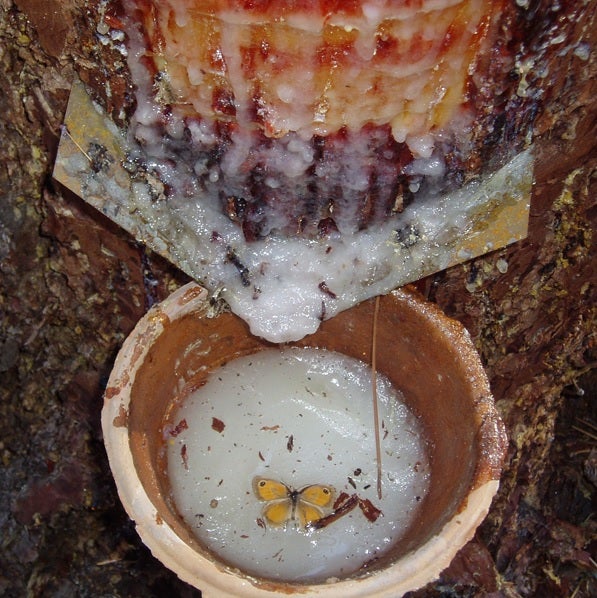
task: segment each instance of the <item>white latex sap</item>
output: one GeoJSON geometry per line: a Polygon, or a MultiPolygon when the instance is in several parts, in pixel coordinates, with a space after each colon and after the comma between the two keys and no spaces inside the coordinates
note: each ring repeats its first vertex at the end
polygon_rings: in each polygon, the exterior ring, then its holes
{"type": "Polygon", "coordinates": [[[206,384],[185,399],[164,430],[168,441],[168,471],[174,500],[182,516],[201,541],[226,562],[250,574],[272,579],[311,582],[349,575],[394,546],[411,523],[429,486],[429,464],[418,420],[403,403],[400,393],[383,377],[378,375],[378,386],[382,450],[382,499],[377,496],[371,369],[362,362],[323,349],[271,349],[232,361],[212,374],[206,384]],[[261,513],[265,503],[255,495],[252,484],[256,475],[280,481],[297,490],[312,483],[332,485],[337,496],[343,492],[368,500],[383,513],[373,522],[358,507],[322,529],[306,531],[291,519],[283,526],[271,526],[261,513]]]}

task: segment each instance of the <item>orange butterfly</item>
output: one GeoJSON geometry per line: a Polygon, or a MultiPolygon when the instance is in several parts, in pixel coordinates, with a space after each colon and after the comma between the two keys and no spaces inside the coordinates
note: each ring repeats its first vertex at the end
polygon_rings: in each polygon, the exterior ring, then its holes
{"type": "Polygon", "coordinates": [[[263,507],[262,514],[266,522],[274,526],[281,526],[291,520],[297,522],[302,529],[309,524],[322,518],[325,514],[324,508],[331,506],[334,495],[334,489],[330,486],[316,484],[306,486],[298,490],[292,488],[281,482],[266,478],[256,477],[253,481],[254,492],[259,499],[268,503],[263,507]]]}

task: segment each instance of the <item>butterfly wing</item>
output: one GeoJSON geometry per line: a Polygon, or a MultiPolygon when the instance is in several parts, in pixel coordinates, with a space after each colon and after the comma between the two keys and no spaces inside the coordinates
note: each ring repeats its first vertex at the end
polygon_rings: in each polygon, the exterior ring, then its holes
{"type": "Polygon", "coordinates": [[[274,526],[279,526],[284,524],[290,520],[293,516],[293,503],[291,499],[287,498],[268,503],[263,507],[262,514],[266,522],[274,526]]]}
{"type": "Polygon", "coordinates": [[[320,520],[324,516],[324,512],[321,508],[303,501],[299,498],[296,505],[294,517],[302,528],[313,522],[320,520]]]}
{"type": "Polygon", "coordinates": [[[320,485],[311,485],[302,489],[298,494],[296,509],[296,515],[302,528],[303,527],[320,519],[324,516],[324,507],[330,506],[333,500],[334,494],[334,490],[330,486],[320,485]]]}
{"type": "Polygon", "coordinates": [[[293,517],[293,505],[292,492],[290,488],[281,482],[271,479],[256,477],[253,481],[253,486],[255,494],[260,500],[268,502],[263,508],[262,514],[267,523],[276,526],[284,524],[293,517]]]}
{"type": "Polygon", "coordinates": [[[259,499],[265,501],[269,501],[289,498],[291,493],[290,488],[284,484],[275,480],[264,478],[256,477],[253,481],[254,492],[259,499]]]}
{"type": "Polygon", "coordinates": [[[302,502],[306,502],[319,507],[326,507],[331,504],[334,496],[334,492],[333,488],[329,486],[316,484],[308,486],[302,489],[299,494],[300,499],[302,502]]]}

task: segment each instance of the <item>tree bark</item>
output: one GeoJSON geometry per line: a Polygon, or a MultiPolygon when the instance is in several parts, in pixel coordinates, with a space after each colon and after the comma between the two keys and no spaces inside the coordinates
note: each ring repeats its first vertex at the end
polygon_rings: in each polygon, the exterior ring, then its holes
{"type": "MultiPolygon", "coordinates": [[[[99,422],[103,390],[119,345],[146,310],[187,280],[185,276],[50,179],[70,85],[75,75],[97,84],[106,65],[124,69],[122,58],[96,40],[94,25],[105,4],[71,0],[0,0],[0,130],[0,371],[3,377],[0,392],[0,593],[7,596],[100,595],[128,596],[199,595],[155,561],[140,541],[119,502],[104,453],[99,422]]],[[[469,329],[487,370],[495,398],[508,430],[510,446],[501,486],[491,511],[474,540],[462,550],[440,580],[417,592],[415,596],[587,596],[595,595],[595,523],[591,517],[596,484],[595,331],[596,310],[594,232],[596,228],[597,118],[596,1],[562,2],[557,22],[566,41],[548,54],[541,106],[534,132],[536,168],[528,239],[419,282],[418,288],[469,329]]],[[[127,90],[125,80],[110,73],[115,86],[103,100],[114,113],[127,90]]],[[[539,12],[551,10],[552,2],[535,2],[539,12]]]]}

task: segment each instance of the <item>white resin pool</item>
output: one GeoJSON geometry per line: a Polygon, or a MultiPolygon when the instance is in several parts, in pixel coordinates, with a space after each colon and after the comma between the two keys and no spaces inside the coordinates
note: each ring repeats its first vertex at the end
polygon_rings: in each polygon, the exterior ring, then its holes
{"type": "MultiPolygon", "coordinates": [[[[181,515],[203,544],[228,563],[248,573],[271,579],[298,582],[315,582],[349,575],[384,553],[400,540],[422,502],[429,484],[429,464],[419,422],[402,401],[400,393],[383,376],[377,375],[382,451],[382,499],[378,497],[371,371],[367,364],[339,354],[319,349],[276,348],[234,360],[211,374],[206,384],[190,395],[174,410],[164,429],[167,445],[168,472],[173,498],[181,515]],[[262,511],[268,502],[259,500],[252,485],[256,476],[280,481],[296,490],[315,483],[332,486],[337,498],[341,493],[369,500],[382,514],[372,522],[358,506],[321,529],[304,529],[291,516],[286,524],[272,525],[262,511]]],[[[326,514],[332,510],[332,504],[323,508],[326,514]]]]}

